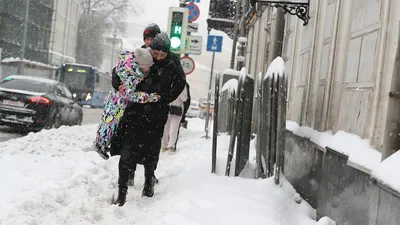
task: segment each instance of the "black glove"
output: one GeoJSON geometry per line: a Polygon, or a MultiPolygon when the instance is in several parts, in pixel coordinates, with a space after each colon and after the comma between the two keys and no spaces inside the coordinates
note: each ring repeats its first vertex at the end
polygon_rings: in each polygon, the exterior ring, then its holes
{"type": "Polygon", "coordinates": [[[112,71],[112,87],[117,91],[119,91],[119,87],[122,83],[119,76],[117,74],[115,70],[115,66],[112,71]]]}

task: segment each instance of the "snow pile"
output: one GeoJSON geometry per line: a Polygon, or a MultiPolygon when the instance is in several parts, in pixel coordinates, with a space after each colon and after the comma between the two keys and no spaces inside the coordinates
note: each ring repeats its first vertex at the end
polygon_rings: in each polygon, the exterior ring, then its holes
{"type": "Polygon", "coordinates": [[[227,69],[225,70],[224,70],[223,74],[226,74],[236,76],[240,76],[240,71],[235,70],[231,69],[227,69]]]}
{"type": "Polygon", "coordinates": [[[377,151],[369,144],[368,140],[362,139],[358,136],[354,134],[350,134],[343,131],[338,131],[332,138],[331,143],[327,146],[349,156],[349,160],[354,163],[364,167],[372,171],[381,163],[381,153],[377,151]]]}
{"type": "Polygon", "coordinates": [[[396,175],[394,177],[393,173],[397,174],[400,170],[400,150],[384,160],[372,173],[372,176],[382,183],[390,187],[399,192],[400,192],[400,176],[396,175]]]}
{"type": "Polygon", "coordinates": [[[327,217],[323,217],[318,221],[317,225],[336,225],[336,223],[334,221],[327,217]]]}
{"type": "Polygon", "coordinates": [[[182,128],[177,154],[162,152],[156,174],[161,182],[155,186],[155,197],[145,198],[140,196],[144,180],[142,166],[138,166],[136,173],[135,186],[129,188],[127,202],[124,207],[110,206],[111,196],[117,191],[118,163],[119,156],[105,161],[92,151],[87,151],[93,141],[96,125],[68,127],[34,133],[22,138],[0,143],[0,178],[2,182],[0,188],[0,225],[8,225],[42,224],[47,225],[77,224],[81,225],[98,224],[180,225],[199,224],[215,225],[224,224],[231,225],[248,223],[253,224],[286,225],[332,225],[329,223],[315,222],[316,213],[304,199],[299,205],[295,202],[297,194],[291,185],[283,178],[280,187],[274,184],[272,179],[258,180],[218,176],[224,173],[228,147],[229,137],[221,134],[218,145],[217,174],[211,174],[211,139],[200,138],[204,135],[204,121],[199,119],[189,119],[188,130],[182,128]]]}
{"type": "Polygon", "coordinates": [[[295,134],[302,137],[309,138],[313,142],[322,147],[329,147],[345,155],[349,156],[349,161],[360,166],[364,167],[369,172],[373,170],[380,164],[381,160],[381,153],[377,151],[369,145],[368,140],[362,139],[358,136],[354,134],[347,133],[343,131],[339,131],[335,134],[331,133],[333,131],[319,132],[309,127],[299,126],[296,122],[290,121],[286,121],[286,128],[291,131],[295,134]]]}
{"type": "Polygon", "coordinates": [[[247,38],[245,37],[239,37],[238,40],[238,42],[243,44],[247,43],[247,38]]]}
{"type": "Polygon", "coordinates": [[[238,84],[238,80],[236,79],[231,79],[229,80],[225,83],[221,89],[220,93],[221,92],[225,92],[223,91],[228,90],[228,92],[233,92],[237,90],[238,84]]]}
{"type": "Polygon", "coordinates": [[[270,77],[274,74],[276,75],[283,76],[285,74],[286,68],[284,60],[280,57],[278,57],[274,59],[268,68],[265,78],[270,77]]]}
{"type": "Polygon", "coordinates": [[[243,81],[247,78],[253,79],[254,81],[254,76],[248,73],[247,74],[247,70],[244,66],[240,71],[240,75],[239,79],[242,79],[243,81]]]}
{"type": "Polygon", "coordinates": [[[46,130],[36,133],[32,132],[25,136],[16,140],[14,139],[0,143],[0,160],[2,155],[28,154],[37,155],[49,155],[53,157],[60,156],[73,152],[80,152],[83,150],[90,150],[95,138],[95,132],[98,127],[97,123],[85,126],[76,126],[72,128],[67,126],[62,126],[58,129],[46,130]]]}

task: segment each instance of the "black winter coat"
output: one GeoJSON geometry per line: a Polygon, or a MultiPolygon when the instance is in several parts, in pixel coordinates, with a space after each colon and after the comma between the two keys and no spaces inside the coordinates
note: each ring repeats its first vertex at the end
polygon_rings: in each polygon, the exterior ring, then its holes
{"type": "MultiPolygon", "coordinates": [[[[186,77],[180,62],[180,58],[175,53],[169,53],[166,59],[157,62],[152,66],[151,71],[152,73],[156,73],[159,68],[167,68],[168,73],[172,73],[172,85],[168,97],[167,95],[165,101],[171,102],[175,100],[180,94],[184,88],[186,81],[186,77]],[[172,63],[176,65],[172,67],[172,63]]],[[[121,81],[119,77],[115,72],[115,68],[113,68],[112,73],[112,85],[114,89],[118,91],[121,84],[121,81]]],[[[142,48],[147,48],[143,44],[142,48]]]]}
{"type": "MultiPolygon", "coordinates": [[[[147,129],[163,129],[168,117],[169,109],[169,104],[177,98],[185,87],[186,81],[183,71],[180,64],[177,66],[168,56],[165,60],[156,62],[151,68],[149,75],[141,82],[137,86],[136,91],[144,91],[148,93],[156,93],[160,95],[161,99],[159,102],[142,104],[130,103],[127,106],[121,121],[117,129],[116,135],[112,138],[111,155],[118,155],[120,147],[120,135],[131,132],[143,132],[140,128],[147,129]]],[[[120,84],[119,78],[114,71],[112,78],[113,87],[118,88],[120,84]]],[[[149,137],[149,141],[161,140],[161,137],[149,137]]]]}

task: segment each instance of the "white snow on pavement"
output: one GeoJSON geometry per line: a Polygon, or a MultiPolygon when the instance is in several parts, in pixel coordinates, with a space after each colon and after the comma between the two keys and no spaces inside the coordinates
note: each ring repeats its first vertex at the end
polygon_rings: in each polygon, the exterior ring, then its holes
{"type": "Polygon", "coordinates": [[[274,225],[306,225],[310,224],[327,225],[332,223],[315,222],[315,212],[305,200],[300,204],[295,203],[296,192],[288,182],[284,179],[281,186],[276,186],[271,179],[259,180],[229,177],[222,176],[226,161],[229,136],[219,136],[219,142],[217,174],[211,174],[211,140],[204,139],[204,121],[197,119],[189,120],[189,128],[181,130],[177,154],[161,153],[160,160],[156,173],[160,181],[155,188],[155,197],[145,198],[140,196],[144,180],[142,166],[138,166],[134,187],[130,187],[126,204],[122,208],[110,204],[111,197],[117,190],[118,162],[119,156],[106,161],[90,150],[97,125],[90,125],[70,127],[63,127],[53,130],[45,130],[38,133],[32,133],[24,137],[0,143],[0,199],[0,225],[63,225],[109,224],[172,225],[223,224],[231,225],[247,223],[256,223],[274,225]]]}

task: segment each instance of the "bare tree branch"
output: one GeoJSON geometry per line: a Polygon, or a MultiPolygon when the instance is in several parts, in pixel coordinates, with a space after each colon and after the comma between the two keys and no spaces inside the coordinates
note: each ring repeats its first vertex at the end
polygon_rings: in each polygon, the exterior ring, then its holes
{"type": "Polygon", "coordinates": [[[96,66],[100,66],[102,62],[104,53],[103,52],[104,39],[103,35],[111,30],[117,29],[119,34],[123,34],[125,30],[125,19],[128,12],[139,12],[137,8],[140,4],[133,5],[132,0],[78,0],[81,8],[81,15],[78,26],[78,31],[76,53],[76,57],[79,62],[90,64],[96,66]]]}

